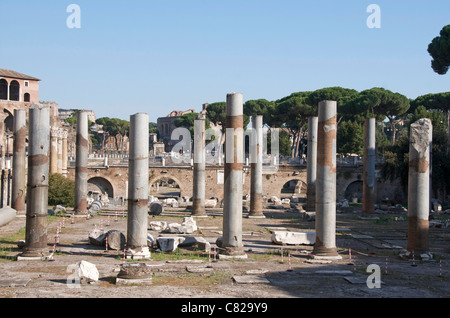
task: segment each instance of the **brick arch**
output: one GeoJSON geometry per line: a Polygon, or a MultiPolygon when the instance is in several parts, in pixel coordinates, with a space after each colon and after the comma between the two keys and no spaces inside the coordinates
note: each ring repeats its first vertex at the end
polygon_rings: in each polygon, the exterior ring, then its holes
{"type": "Polygon", "coordinates": [[[344,195],[347,200],[350,200],[355,197],[356,198],[361,202],[362,202],[363,190],[363,181],[361,180],[354,180],[350,183],[349,183],[345,189],[344,195]]]}
{"type": "Polygon", "coordinates": [[[114,188],[113,183],[109,180],[107,178],[98,176],[95,176],[88,179],[88,185],[91,184],[96,186],[103,193],[107,193],[109,197],[114,198],[114,188]]]}
{"type": "MultiPolygon", "coordinates": [[[[149,191],[151,188],[152,184],[156,182],[158,180],[164,178],[170,179],[174,181],[178,184],[180,191],[180,197],[183,196],[184,191],[185,193],[184,188],[185,190],[187,185],[186,185],[179,180],[178,178],[173,176],[174,175],[166,174],[160,174],[150,179],[148,184],[149,186],[149,191]]],[[[191,185],[192,187],[192,182],[191,185]]]]}
{"type": "Polygon", "coordinates": [[[282,185],[282,187],[280,191],[281,194],[294,194],[298,195],[301,194],[305,194],[306,196],[306,182],[300,178],[291,178],[293,177],[285,179],[286,182],[282,185]],[[289,182],[291,182],[292,181],[297,181],[297,183],[296,185],[293,193],[289,192],[284,192],[283,190],[285,185],[289,182]]]}

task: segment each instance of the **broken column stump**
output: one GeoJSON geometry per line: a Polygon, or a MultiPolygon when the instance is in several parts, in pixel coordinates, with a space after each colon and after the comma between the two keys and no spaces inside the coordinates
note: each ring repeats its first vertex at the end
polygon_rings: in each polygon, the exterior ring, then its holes
{"type": "Polygon", "coordinates": [[[426,253],[428,249],[429,213],[430,209],[430,158],[432,138],[432,124],[430,119],[424,118],[417,121],[411,125],[410,130],[409,167],[408,190],[408,243],[407,250],[416,254],[422,253],[426,253]]]}

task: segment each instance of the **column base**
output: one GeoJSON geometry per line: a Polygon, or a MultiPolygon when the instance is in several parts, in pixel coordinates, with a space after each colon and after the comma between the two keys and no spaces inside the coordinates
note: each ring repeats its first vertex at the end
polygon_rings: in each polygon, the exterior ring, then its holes
{"type": "Polygon", "coordinates": [[[338,260],[342,259],[342,256],[338,254],[335,248],[328,248],[321,246],[322,247],[317,247],[315,246],[311,254],[311,258],[319,260],[338,260]]]}
{"type": "Polygon", "coordinates": [[[247,217],[247,218],[262,219],[266,218],[264,214],[260,213],[249,213],[247,217]]]}
{"type": "Polygon", "coordinates": [[[243,247],[220,247],[218,255],[220,260],[221,259],[231,259],[235,258],[242,259],[246,259],[248,258],[247,254],[245,254],[243,247]]]}
{"type": "Polygon", "coordinates": [[[26,250],[28,249],[24,248],[24,252],[21,254],[17,256],[17,261],[28,260],[45,260],[49,258],[49,255],[47,249],[32,249],[26,250]]]}
{"type": "Polygon", "coordinates": [[[148,247],[146,246],[144,247],[128,248],[125,253],[125,258],[127,259],[138,260],[149,259],[151,258],[151,254],[148,247]]]}
{"type": "Polygon", "coordinates": [[[206,218],[209,216],[206,214],[201,214],[195,215],[197,214],[191,214],[191,217],[198,218],[206,218]]]}

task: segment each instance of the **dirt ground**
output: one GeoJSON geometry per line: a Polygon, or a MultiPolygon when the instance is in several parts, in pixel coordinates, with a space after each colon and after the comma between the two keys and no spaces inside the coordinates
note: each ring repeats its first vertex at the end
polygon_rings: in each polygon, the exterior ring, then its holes
{"type": "MultiPolygon", "coordinates": [[[[119,215],[116,222],[114,213],[103,211],[90,219],[82,218],[65,218],[56,253],[53,261],[17,261],[15,257],[21,253],[16,242],[24,237],[25,217],[20,217],[0,228],[0,298],[182,298],[187,299],[214,298],[324,298],[448,298],[450,294],[450,228],[430,228],[430,252],[434,255],[430,261],[405,259],[400,256],[407,246],[407,220],[405,211],[373,215],[378,219],[361,219],[361,211],[350,209],[337,215],[336,246],[343,259],[323,264],[310,262],[311,246],[280,246],[271,242],[271,230],[275,228],[293,231],[314,230],[314,221],[305,221],[301,213],[289,210],[265,210],[266,219],[255,219],[243,218],[243,242],[248,258],[244,260],[216,260],[205,252],[182,248],[173,253],[163,253],[153,249],[151,260],[141,261],[152,267],[152,285],[119,285],[114,281],[123,263],[123,251],[106,251],[104,247],[89,245],[88,234],[94,227],[119,230],[126,235],[126,216],[119,215]],[[72,265],[82,260],[95,264],[100,274],[99,281],[94,283],[72,284],[72,265]],[[366,270],[370,264],[378,264],[382,282],[379,288],[369,288],[367,281],[376,281],[369,277],[374,272],[366,270]],[[242,283],[237,278],[264,278],[256,282],[242,283]]],[[[197,218],[198,232],[191,235],[204,237],[213,247],[222,230],[222,213],[217,210],[209,210],[207,218],[197,218]]],[[[181,223],[184,216],[190,216],[189,212],[166,209],[160,216],[149,216],[149,221],[155,220],[181,223]]],[[[54,245],[56,231],[63,217],[49,217],[48,234],[49,252],[54,245]]],[[[156,238],[161,233],[149,232],[156,238]]],[[[450,215],[443,215],[439,217],[449,219],[450,215]]]]}

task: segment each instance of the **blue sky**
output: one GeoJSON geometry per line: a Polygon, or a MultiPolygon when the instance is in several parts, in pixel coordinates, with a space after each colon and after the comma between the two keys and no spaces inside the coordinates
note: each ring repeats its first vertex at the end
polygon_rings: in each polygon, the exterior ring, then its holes
{"type": "Polygon", "coordinates": [[[262,98],[276,100],[295,92],[337,86],[362,90],[374,87],[382,87],[414,98],[422,94],[450,91],[450,75],[438,75],[432,71],[427,46],[445,25],[450,24],[450,0],[416,1],[395,0],[381,1],[346,0],[342,1],[321,0],[315,1],[293,0],[184,0],[146,1],[54,0],[24,1],[2,0],[0,4],[0,68],[11,69],[40,78],[40,101],[56,101],[60,108],[74,108],[93,109],[98,117],[116,117],[129,120],[130,115],[140,112],[149,113],[150,122],[173,111],[193,108],[200,112],[202,103],[224,101],[227,93],[242,92],[245,100],[262,98]],[[70,14],[65,11],[72,2],[81,8],[81,29],[70,29],[65,22],[70,14]],[[372,2],[381,8],[381,28],[367,28],[366,21],[370,14],[365,10],[372,2]]]}

